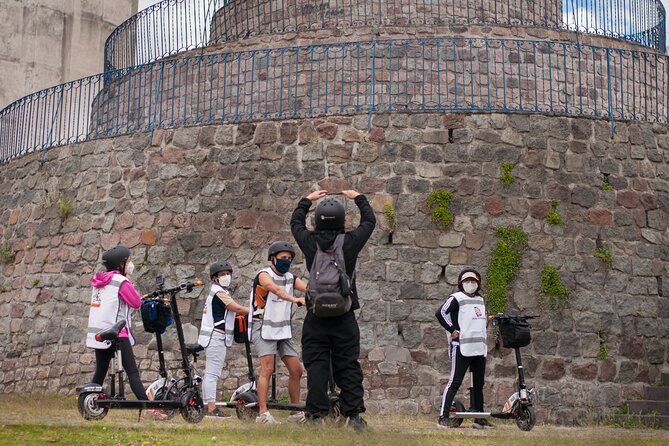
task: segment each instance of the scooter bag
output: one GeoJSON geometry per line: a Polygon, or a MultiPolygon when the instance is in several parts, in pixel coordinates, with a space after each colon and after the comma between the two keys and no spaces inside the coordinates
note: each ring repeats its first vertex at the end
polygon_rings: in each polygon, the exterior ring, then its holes
{"type": "Polygon", "coordinates": [[[167,327],[172,324],[173,320],[170,306],[165,304],[153,301],[142,302],[140,313],[141,311],[142,320],[145,331],[151,333],[157,332],[161,334],[164,333],[167,327]]]}
{"type": "Polygon", "coordinates": [[[247,317],[243,315],[235,316],[234,331],[234,341],[237,343],[245,343],[248,335],[248,326],[247,317]]]}
{"type": "Polygon", "coordinates": [[[517,348],[524,347],[530,344],[531,339],[530,326],[526,319],[522,317],[510,317],[501,319],[500,318],[499,327],[503,345],[507,348],[517,348]]]}

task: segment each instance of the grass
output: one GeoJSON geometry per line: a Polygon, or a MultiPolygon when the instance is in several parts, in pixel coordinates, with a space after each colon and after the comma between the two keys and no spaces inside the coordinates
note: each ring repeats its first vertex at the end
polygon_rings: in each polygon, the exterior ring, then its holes
{"type": "MultiPolygon", "coordinates": [[[[466,427],[450,430],[437,430],[435,417],[367,415],[370,426],[368,431],[359,434],[347,428],[332,426],[317,427],[284,423],[277,426],[260,426],[234,419],[223,421],[206,419],[195,425],[185,423],[179,416],[165,423],[149,420],[137,421],[137,411],[112,410],[104,420],[96,422],[86,422],[77,414],[75,397],[0,395],[0,442],[3,446],[58,445],[115,445],[162,446],[186,444],[190,446],[211,445],[292,445],[356,445],[385,446],[462,444],[479,445],[511,444],[518,445],[576,445],[580,446],[626,444],[665,445],[669,440],[669,432],[645,429],[632,431],[605,427],[560,427],[539,424],[530,432],[521,432],[514,423],[498,421],[494,430],[477,431],[466,427]]],[[[286,413],[274,412],[276,418],[285,419],[286,413]]]]}

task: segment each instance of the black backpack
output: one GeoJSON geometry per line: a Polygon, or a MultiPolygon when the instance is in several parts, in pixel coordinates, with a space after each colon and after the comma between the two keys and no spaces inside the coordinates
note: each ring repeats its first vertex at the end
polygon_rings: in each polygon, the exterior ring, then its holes
{"type": "Polygon", "coordinates": [[[348,312],[351,307],[351,281],[346,272],[345,262],[343,252],[344,234],[338,234],[331,248],[323,252],[317,242],[317,250],[311,268],[307,294],[309,308],[316,317],[323,318],[339,316],[348,312]]]}

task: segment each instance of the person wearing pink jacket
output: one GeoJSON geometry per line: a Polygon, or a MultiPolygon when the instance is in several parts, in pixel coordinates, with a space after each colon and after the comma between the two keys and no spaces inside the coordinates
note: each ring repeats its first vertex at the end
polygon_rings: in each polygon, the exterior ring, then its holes
{"type": "Polygon", "coordinates": [[[89,314],[86,346],[95,349],[96,368],[91,382],[102,385],[108,370],[109,364],[115,353],[109,341],[100,342],[95,340],[95,334],[100,331],[109,328],[122,319],[126,321],[126,327],[119,333],[119,340],[123,366],[128,378],[130,386],[137,399],[142,400],[148,399],[140,378],[140,374],[137,366],[132,347],[135,342],[132,332],[131,312],[141,306],[141,297],[129,278],[134,271],[134,265],[130,259],[130,250],[121,244],[104,252],[102,256],[103,264],[107,271],[96,273],[91,280],[92,292],[89,314]]]}

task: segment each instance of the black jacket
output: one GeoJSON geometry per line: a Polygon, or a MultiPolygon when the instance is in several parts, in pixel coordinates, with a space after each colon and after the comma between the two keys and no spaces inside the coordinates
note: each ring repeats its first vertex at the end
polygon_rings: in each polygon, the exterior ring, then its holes
{"type": "MultiPolygon", "coordinates": [[[[370,204],[365,196],[361,194],[354,200],[360,211],[361,216],[359,226],[351,231],[345,232],[343,251],[347,274],[353,278],[352,287],[352,310],[360,308],[355,280],[353,273],[356,266],[358,255],[370,237],[376,225],[376,218],[370,204]]],[[[308,198],[302,198],[291,216],[291,231],[305,257],[308,271],[310,270],[317,250],[316,242],[324,250],[328,249],[334,242],[340,232],[334,231],[326,231],[316,232],[308,230],[306,226],[306,216],[312,203],[308,198]]]]}

